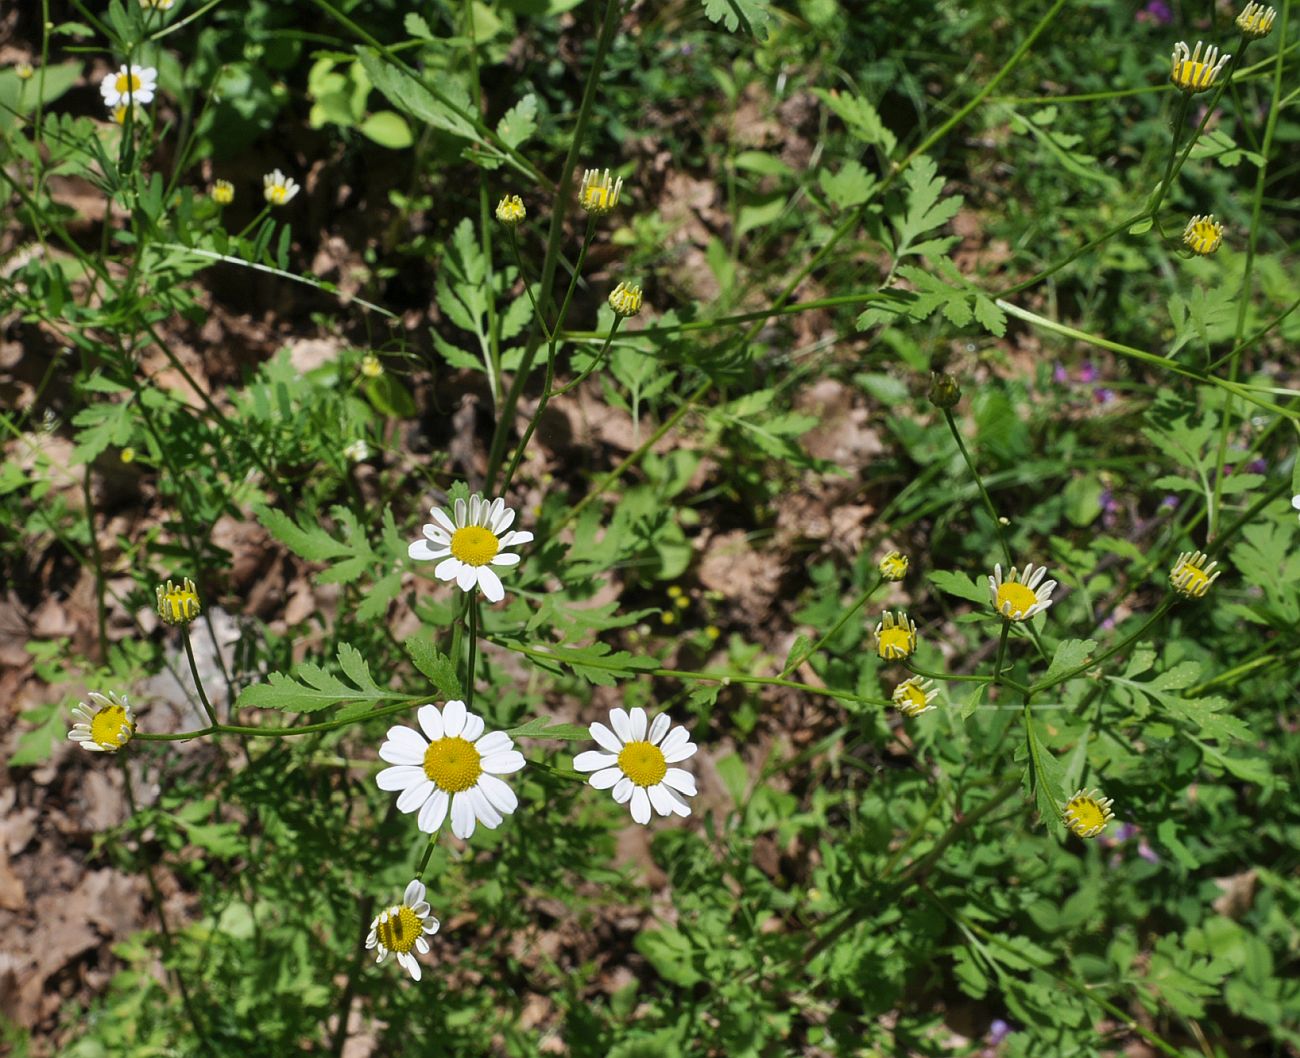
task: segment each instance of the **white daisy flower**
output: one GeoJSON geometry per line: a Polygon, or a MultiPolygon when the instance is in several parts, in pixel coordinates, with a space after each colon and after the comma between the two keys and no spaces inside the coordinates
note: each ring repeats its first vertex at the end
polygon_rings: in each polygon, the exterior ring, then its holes
{"type": "Polygon", "coordinates": [[[691,809],[682,797],[697,795],[695,778],[683,769],[668,766],[694,756],[698,747],[689,741],[689,734],[683,726],[672,727],[669,715],[661,712],[648,727],[645,710],[634,706],[629,712],[617,707],[610,710],[610,728],[598,721],[589,725],[590,734],[603,751],[585,751],[574,758],[574,768],[582,772],[593,772],[588,782],[596,789],[613,788],[613,798],[618,804],[629,803],[634,822],[645,824],[650,820],[652,807],[661,816],[672,814],[687,817],[691,809]]]}
{"type": "Polygon", "coordinates": [[[391,950],[399,963],[417,982],[421,979],[421,968],[412,950],[425,954],[431,949],[426,937],[436,934],[441,926],[439,920],[431,914],[430,905],[425,901],[426,889],[419,879],[410,882],[405,889],[401,904],[388,907],[373,920],[365,944],[366,950],[378,950],[376,962],[382,962],[391,950]]]}
{"type": "Polygon", "coordinates": [[[147,104],[153,100],[156,91],[157,71],[154,67],[129,66],[123,65],[117,73],[106,74],[101,81],[100,89],[106,105],[110,110],[119,106],[131,103],[138,104],[147,104]]]}
{"type": "Polygon", "coordinates": [[[457,499],[454,505],[454,519],[441,507],[432,507],[430,513],[434,521],[423,526],[423,538],[410,544],[407,552],[413,560],[441,560],[434,571],[436,578],[445,581],[455,580],[462,591],[471,592],[477,586],[492,603],[503,599],[504,591],[500,578],[490,566],[509,567],[519,564],[520,556],[504,549],[532,541],[534,535],[529,531],[507,531],[515,518],[515,511],[505,506],[503,498],[490,501],[476,493],[467,500],[457,499]]]}
{"type": "Polygon", "coordinates": [[[464,702],[451,699],[440,712],[433,704],[421,706],[416,717],[425,737],[409,727],[393,726],[379,751],[380,758],[394,765],[375,776],[381,790],[401,792],[396,805],[402,813],[418,812],[417,822],[421,832],[435,833],[450,813],[452,833],[458,838],[469,839],[478,822],[493,830],[518,807],[515,793],[498,776],[518,772],[526,762],[505,732],[483,734],[484,720],[466,709],[464,702]]]}
{"type": "Polygon", "coordinates": [[[68,738],[80,744],[83,749],[94,752],[115,752],[131,739],[136,729],[135,720],[126,697],[110,692],[106,694],[90,692],[90,702],[80,703],[71,710],[78,720],[69,731],[68,738]]]}
{"type": "Polygon", "coordinates": [[[1031,562],[1027,564],[1021,575],[1014,566],[1004,579],[999,562],[995,567],[995,574],[988,577],[994,608],[1003,617],[1012,621],[1024,621],[1045,610],[1052,605],[1051,595],[1058,583],[1054,580],[1042,581],[1046,574],[1046,567],[1041,566],[1036,569],[1031,562]]]}
{"type": "Polygon", "coordinates": [[[277,168],[270,173],[264,175],[264,197],[267,203],[273,206],[285,205],[296,196],[300,188],[296,181],[282,173],[281,169],[277,168]]]}

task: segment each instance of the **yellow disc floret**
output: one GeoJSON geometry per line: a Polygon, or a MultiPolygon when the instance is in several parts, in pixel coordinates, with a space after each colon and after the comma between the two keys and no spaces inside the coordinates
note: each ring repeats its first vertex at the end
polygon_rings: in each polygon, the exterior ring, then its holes
{"type": "Polygon", "coordinates": [[[1209,89],[1232,57],[1226,54],[1221,56],[1216,46],[1211,46],[1202,54],[1203,43],[1199,41],[1191,52],[1185,42],[1179,42],[1175,45],[1171,60],[1170,80],[1181,90],[1189,94],[1201,92],[1209,89]]]}
{"type": "Polygon", "coordinates": [[[897,614],[885,612],[881,621],[875,628],[878,656],[885,660],[903,660],[916,650],[917,640],[915,623],[900,610],[897,614]]]}
{"type": "Polygon", "coordinates": [[[418,938],[423,935],[423,922],[410,907],[402,905],[390,907],[386,913],[380,916],[376,929],[378,942],[393,952],[405,954],[414,949],[418,938]]]}
{"type": "Polygon", "coordinates": [[[510,227],[516,226],[526,218],[526,209],[519,195],[507,195],[501,199],[495,210],[495,215],[499,222],[510,227]]]}
{"type": "Polygon", "coordinates": [[[892,581],[899,581],[905,577],[909,567],[909,558],[897,550],[891,550],[881,558],[878,564],[878,570],[885,579],[892,581]]]}
{"type": "Polygon", "coordinates": [[[622,184],[621,177],[616,180],[611,177],[610,171],[607,169],[602,172],[595,170],[587,170],[584,174],[579,190],[579,203],[582,209],[595,216],[602,216],[609,213],[617,206],[622,184]]]}
{"type": "Polygon", "coordinates": [[[484,526],[471,525],[457,529],[451,537],[450,549],[453,556],[466,564],[477,567],[488,564],[500,551],[500,542],[497,536],[484,526]]]}
{"type": "Polygon", "coordinates": [[[1196,254],[1203,256],[1213,254],[1221,245],[1225,229],[1223,225],[1216,220],[1213,214],[1193,216],[1189,221],[1182,236],[1183,242],[1196,254]]]}
{"type": "Polygon", "coordinates": [[[1277,14],[1275,8],[1251,1],[1238,15],[1235,21],[1237,26],[1245,36],[1254,39],[1262,38],[1271,32],[1277,14]]]}
{"type": "Polygon", "coordinates": [[[235,191],[233,184],[226,180],[219,180],[214,182],[211,193],[212,200],[221,205],[227,205],[234,201],[235,191]]]}
{"type": "Polygon", "coordinates": [[[187,577],[179,586],[169,579],[165,585],[158,585],[156,589],[157,613],[164,623],[170,625],[185,625],[196,619],[201,612],[201,606],[194,582],[187,577]]]}
{"type": "Polygon", "coordinates": [[[1223,570],[1216,570],[1217,560],[1206,565],[1207,555],[1198,551],[1191,553],[1182,553],[1170,572],[1170,579],[1173,590],[1184,597],[1193,598],[1203,598],[1213,583],[1221,574],[1223,570]]]}
{"type": "Polygon", "coordinates": [[[1113,800],[1101,796],[1099,792],[1080,790],[1067,803],[1063,816],[1064,822],[1071,831],[1082,838],[1092,838],[1101,833],[1113,816],[1112,808],[1113,800]]]}
{"type": "Polygon", "coordinates": [[[667,770],[667,764],[662,751],[655,745],[647,741],[633,741],[625,744],[618,756],[618,765],[622,772],[637,785],[643,787],[654,786],[663,780],[667,770]]]}
{"type": "Polygon", "coordinates": [[[119,95],[135,94],[139,92],[144,85],[135,71],[119,73],[114,82],[114,88],[119,95]]]}
{"type": "Polygon", "coordinates": [[[425,751],[423,765],[425,775],[441,789],[450,793],[457,793],[474,787],[482,772],[481,756],[472,743],[460,737],[446,737],[432,742],[425,751]]]}
{"type": "Polygon", "coordinates": [[[125,707],[118,704],[113,704],[100,709],[95,715],[90,724],[91,739],[104,750],[114,751],[127,742],[133,735],[135,726],[125,707]]]}
{"type": "Polygon", "coordinates": [[[908,717],[915,717],[933,707],[934,701],[937,696],[933,680],[913,678],[900,683],[893,692],[892,699],[895,706],[908,717]]]}
{"type": "Polygon", "coordinates": [[[626,318],[636,315],[642,307],[642,290],[640,286],[620,282],[608,297],[608,303],[613,311],[620,317],[626,318]]]}

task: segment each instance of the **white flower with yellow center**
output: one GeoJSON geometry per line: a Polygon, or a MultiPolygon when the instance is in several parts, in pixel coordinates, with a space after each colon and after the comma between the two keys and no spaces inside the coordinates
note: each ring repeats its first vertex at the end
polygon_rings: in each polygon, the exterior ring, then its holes
{"type": "Polygon", "coordinates": [[[79,722],[75,723],[67,735],[69,739],[80,744],[83,749],[94,752],[115,752],[131,739],[136,729],[135,719],[125,696],[119,696],[111,692],[106,694],[91,691],[88,702],[79,703],[72,711],[79,722]]]}
{"type": "Polygon", "coordinates": [[[1113,799],[1102,797],[1100,793],[1081,789],[1070,799],[1065,808],[1063,816],[1065,824],[1073,833],[1082,838],[1093,838],[1100,834],[1113,816],[1112,808],[1113,799]]]}
{"type": "Polygon", "coordinates": [[[1181,90],[1189,94],[1205,91],[1212,87],[1219,75],[1232,57],[1226,54],[1221,56],[1217,46],[1209,46],[1202,55],[1203,44],[1198,40],[1194,51],[1190,51],[1185,41],[1176,43],[1172,54],[1170,80],[1181,90]]]}
{"type": "Polygon", "coordinates": [[[1182,552],[1170,572],[1170,579],[1173,590],[1184,597],[1193,598],[1201,598],[1205,596],[1215,580],[1221,575],[1222,570],[1216,570],[1217,561],[1212,561],[1206,566],[1207,554],[1197,551],[1190,553],[1182,552]]]}
{"type": "Polygon", "coordinates": [[[498,221],[509,227],[514,227],[523,221],[526,217],[526,209],[519,195],[505,195],[496,207],[495,214],[498,221]]]}
{"type": "Polygon", "coordinates": [[[908,717],[917,717],[933,707],[938,697],[938,691],[933,680],[916,677],[900,683],[893,692],[892,699],[895,706],[908,717]]]}
{"type": "Polygon", "coordinates": [[[1245,7],[1237,16],[1235,23],[1242,33],[1249,38],[1256,39],[1264,37],[1271,32],[1277,13],[1273,7],[1251,1],[1245,7]]]}
{"type": "Polygon", "coordinates": [[[596,789],[612,789],[613,799],[620,804],[629,803],[633,820],[641,825],[649,822],[652,808],[661,816],[675,814],[684,817],[690,815],[690,807],[682,797],[697,795],[696,782],[691,774],[672,765],[694,756],[698,747],[690,742],[688,733],[683,726],[672,727],[668,714],[662,712],[648,725],[645,710],[634,706],[629,712],[615,707],[609,713],[610,727],[596,721],[589,726],[590,734],[602,749],[583,752],[574,758],[574,768],[581,772],[592,772],[589,782],[596,789]]]}
{"type": "Polygon", "coordinates": [[[582,209],[593,216],[602,216],[612,212],[618,203],[623,181],[621,177],[614,179],[608,169],[602,171],[588,169],[584,173],[579,190],[579,203],[582,209]]]}
{"type": "Polygon", "coordinates": [[[1185,228],[1182,238],[1183,242],[1195,254],[1205,256],[1212,254],[1218,249],[1222,242],[1225,230],[1224,226],[1215,219],[1214,214],[1208,215],[1196,215],[1191,218],[1185,228]]]}
{"type": "Polygon", "coordinates": [[[905,659],[915,651],[917,644],[916,624],[901,610],[897,614],[886,611],[875,629],[878,656],[885,661],[895,661],[905,659]]]}
{"type": "Polygon", "coordinates": [[[218,179],[212,184],[211,195],[213,201],[220,205],[227,205],[233,202],[235,195],[235,189],[233,184],[229,181],[222,179],[218,179]]]}
{"type": "Polygon", "coordinates": [[[400,791],[396,807],[404,813],[418,812],[417,824],[424,833],[435,833],[450,813],[452,833],[461,840],[470,838],[478,822],[493,830],[518,807],[516,795],[499,776],[520,771],[526,762],[505,732],[484,733],[483,718],[468,712],[463,701],[451,700],[440,711],[433,705],[422,706],[416,715],[423,735],[409,727],[393,726],[379,751],[380,758],[393,765],[375,776],[380,789],[391,792],[400,791]]]}
{"type": "Polygon", "coordinates": [[[909,566],[909,558],[896,549],[888,551],[880,560],[877,567],[881,576],[890,581],[900,581],[906,576],[909,566]]]}
{"type": "Polygon", "coordinates": [[[413,560],[440,560],[434,571],[436,578],[445,581],[455,580],[462,591],[471,592],[478,586],[490,602],[497,602],[504,598],[504,588],[498,575],[490,566],[509,567],[519,564],[520,556],[504,549],[532,541],[534,535],[528,531],[507,531],[515,519],[515,511],[505,506],[503,499],[488,500],[475,493],[468,500],[456,499],[452,517],[441,507],[432,507],[430,513],[434,521],[423,526],[423,538],[409,544],[408,553],[413,560]]]}
{"type": "Polygon", "coordinates": [[[267,203],[273,206],[285,205],[294,198],[300,189],[296,181],[282,173],[281,169],[277,168],[270,173],[264,175],[264,197],[267,203]]]}
{"type": "Polygon", "coordinates": [[[122,105],[135,104],[147,104],[153,100],[156,90],[157,70],[151,67],[129,66],[123,65],[117,73],[107,73],[101,81],[100,89],[106,105],[111,110],[122,105]]]}
{"type": "Polygon", "coordinates": [[[637,315],[640,311],[643,301],[643,296],[641,286],[620,282],[608,297],[608,303],[615,314],[622,318],[626,318],[637,315]]]}
{"type": "Polygon", "coordinates": [[[988,577],[994,609],[1002,616],[1010,621],[1024,621],[1047,609],[1052,603],[1051,596],[1058,583],[1054,580],[1044,581],[1047,567],[1041,566],[1036,569],[1031,562],[1027,564],[1022,575],[1014,566],[1004,578],[999,562],[995,567],[995,573],[988,577]]]}
{"type": "Polygon", "coordinates": [[[404,892],[401,904],[390,906],[379,914],[372,922],[365,946],[367,950],[378,950],[376,963],[382,963],[391,950],[399,964],[417,983],[421,978],[421,968],[414,953],[425,954],[431,949],[426,937],[436,934],[441,926],[439,920],[431,914],[431,909],[425,898],[427,889],[419,880],[415,879],[408,884],[404,892]]]}

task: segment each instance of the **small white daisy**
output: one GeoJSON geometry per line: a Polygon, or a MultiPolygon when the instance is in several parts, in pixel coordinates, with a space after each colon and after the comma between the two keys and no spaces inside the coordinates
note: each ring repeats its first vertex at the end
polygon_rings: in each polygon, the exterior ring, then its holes
{"type": "Polygon", "coordinates": [[[434,571],[436,578],[445,581],[454,580],[463,591],[469,592],[478,586],[490,602],[503,600],[504,590],[499,575],[489,566],[508,567],[519,564],[520,556],[504,549],[532,541],[534,535],[529,531],[507,531],[515,518],[515,511],[505,506],[503,499],[487,500],[476,493],[467,500],[457,499],[454,505],[454,518],[439,506],[431,508],[430,513],[434,521],[423,526],[423,538],[409,544],[408,553],[413,560],[440,560],[434,571]]]}
{"type": "Polygon", "coordinates": [[[136,729],[135,721],[126,697],[110,692],[106,694],[90,692],[90,702],[80,703],[71,710],[78,719],[69,732],[68,738],[80,744],[83,749],[94,752],[115,752],[131,739],[136,729]]]}
{"type": "Polygon", "coordinates": [[[436,934],[441,926],[439,920],[431,914],[430,905],[425,901],[426,888],[419,880],[415,879],[408,884],[404,892],[401,904],[388,907],[373,920],[365,944],[366,950],[378,950],[376,962],[382,962],[391,950],[399,963],[417,983],[421,978],[421,968],[412,950],[425,954],[431,949],[426,937],[436,934]]]}
{"type": "Polygon", "coordinates": [[[463,701],[451,700],[440,711],[432,704],[420,707],[417,718],[425,737],[409,727],[393,726],[379,751],[380,758],[394,765],[375,776],[380,789],[391,792],[400,791],[396,807],[404,813],[418,812],[417,822],[421,832],[435,833],[450,813],[452,833],[458,838],[469,839],[478,822],[493,830],[518,806],[516,795],[498,776],[520,771],[526,762],[505,732],[484,733],[483,718],[468,712],[463,701]]]}
{"type": "Polygon", "coordinates": [[[629,711],[614,707],[610,712],[610,728],[598,721],[589,726],[590,734],[603,751],[586,751],[574,757],[574,768],[582,772],[593,772],[588,782],[596,789],[613,788],[612,795],[617,804],[629,803],[634,822],[645,824],[650,820],[652,807],[661,816],[674,814],[685,817],[691,813],[682,795],[695,796],[697,791],[694,776],[682,769],[668,766],[693,757],[698,747],[689,741],[689,734],[683,726],[672,727],[669,716],[662,712],[648,725],[645,709],[634,707],[629,711]]]}
{"type": "Polygon", "coordinates": [[[282,173],[281,169],[277,168],[270,173],[264,175],[264,197],[267,203],[273,206],[285,205],[296,196],[300,188],[296,181],[282,173]]]}
{"type": "Polygon", "coordinates": [[[350,462],[364,462],[370,458],[371,452],[367,443],[364,439],[359,438],[349,443],[344,449],[344,455],[350,462]]]}
{"type": "Polygon", "coordinates": [[[124,64],[117,73],[107,73],[101,81],[100,89],[106,105],[110,110],[129,103],[140,104],[147,104],[153,100],[156,90],[157,72],[156,68],[131,65],[129,68],[124,64]]]}
{"type": "Polygon", "coordinates": [[[1052,605],[1051,596],[1058,583],[1054,580],[1042,581],[1046,574],[1046,566],[1035,568],[1032,563],[1027,563],[1022,576],[1014,566],[1004,578],[999,562],[995,567],[995,573],[988,577],[994,608],[1001,616],[1012,621],[1024,621],[1045,610],[1052,605]]]}

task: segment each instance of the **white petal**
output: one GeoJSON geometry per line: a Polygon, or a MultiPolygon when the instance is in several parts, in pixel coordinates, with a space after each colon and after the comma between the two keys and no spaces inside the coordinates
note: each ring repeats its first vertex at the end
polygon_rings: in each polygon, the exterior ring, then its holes
{"type": "Polygon", "coordinates": [[[659,713],[651,723],[649,729],[648,740],[651,744],[658,745],[671,726],[671,722],[667,713],[659,713]]]}
{"type": "Polygon", "coordinates": [[[444,558],[434,570],[435,577],[440,580],[447,581],[457,579],[464,566],[460,560],[454,557],[444,558]]]}
{"type": "Polygon", "coordinates": [[[472,713],[467,713],[464,727],[461,732],[460,737],[472,743],[479,739],[483,732],[485,724],[482,718],[476,714],[472,713]]]}
{"type": "Polygon", "coordinates": [[[689,804],[670,789],[666,791],[671,797],[673,804],[673,811],[678,815],[684,818],[691,814],[691,809],[689,804]]]}
{"type": "Polygon", "coordinates": [[[413,979],[417,982],[421,981],[422,972],[420,964],[413,954],[407,953],[406,957],[407,961],[407,968],[413,979]]]}
{"type": "Polygon", "coordinates": [[[505,506],[503,498],[498,497],[485,507],[482,513],[482,524],[486,527],[491,528],[500,518],[505,506]]]}
{"type": "Polygon", "coordinates": [[[509,735],[501,731],[493,731],[477,739],[474,747],[481,756],[488,756],[511,749],[513,744],[509,735]]]}
{"type": "Polygon", "coordinates": [[[648,793],[652,806],[660,816],[667,816],[673,812],[673,799],[668,790],[660,783],[648,788],[648,793]]]}
{"type": "Polygon", "coordinates": [[[437,707],[430,703],[421,707],[417,714],[417,718],[423,731],[430,741],[437,741],[444,737],[445,732],[442,718],[437,707]]]}
{"type": "Polygon", "coordinates": [[[469,499],[468,514],[468,524],[475,525],[480,524],[481,497],[477,494],[473,494],[469,499]]]}
{"type": "Polygon", "coordinates": [[[422,768],[403,765],[388,768],[379,772],[376,776],[377,785],[382,790],[391,792],[406,789],[416,785],[426,778],[422,768]]]}
{"type": "Polygon", "coordinates": [[[620,768],[612,766],[596,772],[590,776],[589,781],[592,787],[596,789],[609,789],[616,785],[620,780],[625,778],[620,768]]]}
{"type": "Polygon", "coordinates": [[[660,745],[660,750],[666,754],[673,752],[689,741],[689,733],[683,726],[677,726],[669,732],[660,745]]]}
{"type": "Polygon", "coordinates": [[[436,787],[434,783],[426,777],[422,777],[422,781],[406,788],[399,796],[397,800],[397,807],[400,812],[408,814],[420,808],[434,791],[436,787]]]}
{"type": "Polygon", "coordinates": [[[445,704],[442,714],[444,737],[459,737],[464,728],[467,712],[464,702],[460,700],[450,700],[445,704]]]}
{"type": "Polygon", "coordinates": [[[403,895],[403,904],[414,909],[417,904],[424,900],[426,891],[424,885],[417,879],[413,879],[406,888],[403,895]]]}
{"type": "Polygon", "coordinates": [[[610,722],[615,733],[623,744],[634,740],[631,734],[631,723],[627,713],[622,708],[616,707],[610,710],[610,722]]]}
{"type": "Polygon", "coordinates": [[[533,532],[518,530],[505,533],[499,537],[499,543],[502,548],[511,547],[530,542],[534,539],[533,532]]]}
{"type": "Polygon", "coordinates": [[[467,506],[465,500],[458,498],[454,504],[454,520],[456,528],[463,528],[468,524],[466,519],[467,511],[467,506]]]}
{"type": "Polygon", "coordinates": [[[589,731],[593,739],[603,748],[609,752],[616,754],[620,753],[623,747],[622,741],[618,739],[610,729],[600,722],[594,722],[589,727],[589,731]]]}
{"type": "Polygon", "coordinates": [[[473,834],[476,823],[476,818],[470,800],[464,791],[453,795],[451,805],[452,833],[457,837],[463,840],[467,839],[473,834]]]}
{"type": "Polygon", "coordinates": [[[379,750],[379,757],[391,764],[422,765],[427,744],[415,731],[404,726],[396,726],[388,730],[388,741],[382,744],[379,750]]]}
{"type": "Polygon", "coordinates": [[[633,791],[631,799],[631,815],[635,822],[643,825],[649,822],[651,815],[651,806],[649,796],[645,788],[637,785],[633,791]]]}
{"type": "Polygon", "coordinates": [[[617,761],[616,755],[595,751],[585,751],[575,757],[573,764],[576,771],[589,772],[612,767],[617,761]]]}
{"type": "Polygon", "coordinates": [[[501,601],[504,597],[504,591],[502,583],[498,575],[488,566],[478,567],[478,584],[488,601],[495,603],[501,601]]]}
{"type": "Polygon", "coordinates": [[[417,937],[415,942],[417,951],[421,954],[427,954],[430,949],[430,945],[423,935],[417,937]]]}
{"type": "Polygon", "coordinates": [[[696,782],[694,776],[680,768],[668,768],[662,781],[666,785],[682,793],[692,796],[697,794],[696,782]]]}
{"type": "Polygon", "coordinates": [[[445,819],[450,800],[450,796],[447,792],[437,788],[431,797],[426,801],[417,818],[418,827],[422,832],[431,834],[437,831],[445,819]]]}
{"type": "Polygon", "coordinates": [[[498,501],[502,503],[502,509],[496,516],[490,526],[494,534],[500,538],[514,521],[515,515],[514,509],[504,507],[503,501],[498,501]]]}
{"type": "Polygon", "coordinates": [[[502,567],[512,567],[516,565],[520,562],[520,556],[514,553],[502,552],[491,560],[491,565],[502,567]]]}
{"type": "Polygon", "coordinates": [[[496,810],[503,814],[511,814],[517,809],[518,801],[514,791],[503,781],[489,774],[482,774],[478,780],[478,787],[496,810]]]}
{"type": "Polygon", "coordinates": [[[646,713],[642,707],[636,706],[631,709],[629,713],[631,735],[633,741],[645,741],[647,726],[646,713]]]}
{"type": "Polygon", "coordinates": [[[496,829],[501,824],[503,817],[488,800],[477,785],[464,793],[468,796],[475,815],[479,822],[489,829],[496,829]]]}
{"type": "Polygon", "coordinates": [[[461,590],[467,592],[472,591],[478,582],[478,568],[467,564],[462,564],[456,576],[456,581],[461,590]]]}
{"type": "Polygon", "coordinates": [[[628,801],[632,797],[633,791],[637,788],[630,778],[624,777],[613,787],[612,796],[616,803],[622,804],[628,801]]]}
{"type": "Polygon", "coordinates": [[[482,758],[481,765],[484,772],[498,775],[514,773],[522,769],[526,762],[522,754],[517,751],[509,751],[482,758]]]}
{"type": "Polygon", "coordinates": [[[435,548],[427,541],[422,539],[412,542],[408,547],[408,554],[411,559],[424,561],[437,559],[445,557],[449,553],[446,548],[435,548]]]}
{"type": "Polygon", "coordinates": [[[450,539],[450,534],[441,527],[431,523],[426,523],[422,528],[423,535],[433,544],[444,549],[449,549],[450,539]]]}
{"type": "Polygon", "coordinates": [[[698,745],[687,742],[685,745],[671,752],[664,752],[664,756],[665,762],[671,764],[680,762],[689,758],[697,753],[698,745]]]}
{"type": "Polygon", "coordinates": [[[431,507],[430,514],[434,522],[443,530],[447,533],[448,537],[455,532],[456,526],[446,511],[440,507],[431,507]]]}

